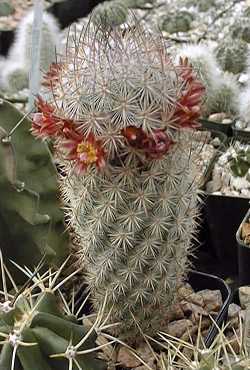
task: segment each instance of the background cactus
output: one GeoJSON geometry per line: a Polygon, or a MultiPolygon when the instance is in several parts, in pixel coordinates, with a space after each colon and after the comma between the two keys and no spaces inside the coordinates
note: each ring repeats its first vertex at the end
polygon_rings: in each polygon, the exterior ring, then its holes
{"type": "Polygon", "coordinates": [[[228,73],[222,73],[220,78],[217,82],[217,87],[214,89],[213,94],[208,95],[204,107],[204,114],[209,115],[213,113],[218,113],[223,112],[235,116],[238,112],[238,107],[240,91],[239,85],[235,76],[235,75],[228,73]]]}
{"type": "Polygon", "coordinates": [[[159,25],[161,30],[170,33],[170,34],[180,32],[186,32],[190,30],[191,28],[191,24],[194,18],[193,14],[191,12],[185,11],[179,11],[177,12],[172,14],[168,14],[163,17],[160,19],[160,23],[159,25]]]}
{"type": "Polygon", "coordinates": [[[32,286],[19,290],[11,278],[14,292],[14,296],[8,293],[5,284],[10,276],[8,271],[3,263],[2,257],[0,254],[2,279],[4,287],[3,295],[3,299],[0,304],[0,335],[1,339],[0,366],[1,370],[76,370],[100,370],[105,368],[105,363],[100,360],[96,359],[98,348],[95,343],[96,337],[95,327],[93,326],[90,330],[86,330],[82,324],[78,323],[77,318],[68,313],[69,308],[65,301],[56,296],[60,287],[64,282],[57,281],[62,268],[57,271],[56,274],[49,271],[41,276],[27,273],[31,277],[32,286]]]}
{"type": "Polygon", "coordinates": [[[106,28],[119,26],[120,25],[126,21],[128,14],[128,8],[122,1],[118,0],[113,0],[115,1],[106,1],[96,6],[93,11],[91,21],[97,26],[106,28]]]}
{"type": "Polygon", "coordinates": [[[77,262],[85,272],[95,309],[99,308],[107,296],[107,312],[112,308],[112,320],[122,322],[117,331],[135,340],[134,334],[139,332],[136,322],[145,332],[156,332],[161,326],[161,315],[176,298],[177,288],[186,275],[189,264],[188,258],[192,248],[192,237],[195,230],[195,219],[198,212],[197,203],[198,199],[196,178],[197,172],[193,159],[193,145],[192,136],[187,129],[197,126],[196,120],[200,115],[200,103],[204,88],[193,73],[185,58],[177,66],[169,59],[164,40],[156,36],[148,34],[141,28],[131,30],[124,35],[121,31],[95,39],[96,30],[91,28],[82,32],[85,36],[80,42],[78,51],[73,48],[68,50],[67,59],[63,59],[54,79],[53,88],[56,101],[45,102],[39,99],[37,105],[40,112],[35,115],[33,121],[33,133],[39,137],[56,137],[57,154],[62,164],[61,186],[68,220],[77,236],[78,242],[77,262]],[[86,63],[81,63],[83,53],[86,63]],[[72,74],[72,62],[76,66],[72,74]],[[64,96],[62,101],[57,96],[64,96]]]}
{"type": "Polygon", "coordinates": [[[247,43],[239,39],[235,42],[236,41],[232,39],[228,39],[230,40],[225,40],[217,47],[216,52],[216,56],[219,63],[222,69],[229,72],[236,74],[243,72],[246,68],[247,64],[246,61],[247,59],[248,47],[247,43]]]}
{"type": "Polygon", "coordinates": [[[34,266],[45,252],[54,263],[63,260],[67,252],[68,240],[63,223],[63,216],[58,199],[56,170],[51,161],[47,147],[34,139],[29,131],[30,121],[12,105],[1,99],[0,104],[0,190],[1,194],[0,205],[0,217],[1,221],[0,234],[0,246],[6,259],[10,258],[19,263],[29,266],[34,266]],[[9,133],[20,120],[20,124],[9,137],[9,133]]]}
{"type": "Polygon", "coordinates": [[[248,43],[250,43],[250,27],[249,23],[250,19],[249,17],[241,17],[239,20],[234,23],[230,30],[231,31],[231,35],[233,39],[240,39],[248,43]]]}
{"type": "MultiPolygon", "coordinates": [[[[28,87],[29,72],[31,65],[32,28],[33,18],[33,11],[31,11],[21,20],[16,32],[16,39],[9,51],[4,67],[1,71],[1,88],[15,92],[21,88],[28,87]]],[[[44,12],[43,17],[42,36],[41,43],[40,66],[41,70],[45,72],[47,71],[51,63],[55,61],[56,50],[60,51],[60,38],[59,40],[60,31],[55,19],[52,15],[44,12]]]]}

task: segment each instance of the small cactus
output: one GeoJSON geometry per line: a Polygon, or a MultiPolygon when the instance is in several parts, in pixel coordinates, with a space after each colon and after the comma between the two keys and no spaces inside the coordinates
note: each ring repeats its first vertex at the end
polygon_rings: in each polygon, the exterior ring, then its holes
{"type": "Polygon", "coordinates": [[[220,65],[223,70],[236,74],[243,72],[246,69],[247,63],[246,64],[247,58],[248,47],[247,43],[241,40],[236,41],[232,39],[226,40],[228,41],[223,40],[223,42],[217,47],[216,52],[216,56],[218,61],[220,65]]]}
{"type": "Polygon", "coordinates": [[[57,281],[63,266],[55,273],[49,271],[41,276],[32,273],[28,274],[31,286],[27,286],[19,290],[10,275],[6,267],[3,263],[3,259],[0,251],[0,263],[3,286],[3,297],[0,304],[0,335],[1,339],[0,362],[0,370],[66,370],[70,369],[95,370],[100,370],[106,367],[104,362],[96,358],[96,352],[99,348],[95,344],[96,336],[94,325],[90,330],[86,330],[83,325],[77,321],[77,317],[73,317],[69,311],[68,305],[57,295],[59,288],[67,279],[60,282],[57,281]],[[14,296],[7,291],[7,283],[11,284],[14,291],[14,296]]]}
{"type": "Polygon", "coordinates": [[[231,35],[232,38],[237,40],[240,39],[248,43],[250,43],[250,26],[249,21],[250,23],[250,18],[244,17],[242,17],[232,25],[230,29],[231,35]]]}
{"type": "Polygon", "coordinates": [[[139,8],[145,6],[147,4],[152,4],[157,0],[123,0],[125,6],[127,6],[129,8],[139,8]]]}
{"type": "Polygon", "coordinates": [[[213,113],[219,113],[223,112],[229,115],[235,116],[238,112],[238,107],[240,91],[239,85],[235,76],[235,75],[228,73],[222,73],[221,77],[218,81],[218,86],[214,89],[213,94],[207,96],[206,102],[204,106],[204,114],[209,115],[213,113]]]}
{"type": "Polygon", "coordinates": [[[165,15],[162,18],[159,25],[161,30],[170,33],[170,34],[180,32],[186,32],[190,30],[191,28],[191,24],[193,20],[193,14],[187,11],[178,11],[177,13],[165,15]]]}
{"type": "Polygon", "coordinates": [[[107,296],[107,310],[113,309],[109,320],[122,323],[115,329],[123,338],[141,336],[139,326],[144,332],[155,333],[162,327],[161,314],[176,300],[178,287],[186,275],[198,210],[198,191],[197,170],[194,158],[192,135],[189,131],[197,127],[204,88],[185,58],[175,64],[169,57],[165,41],[156,35],[147,32],[138,26],[124,34],[121,29],[95,39],[96,29],[90,25],[76,50],[69,49],[70,55],[62,59],[53,83],[54,98],[46,102],[40,99],[37,103],[38,112],[33,118],[33,133],[39,137],[50,137],[55,139],[56,151],[63,168],[61,187],[66,209],[67,218],[77,237],[77,262],[86,276],[95,309],[98,310],[107,296]],[[82,64],[82,52],[87,59],[82,64]],[[87,45],[92,47],[85,52],[87,45]]]}
{"type": "Polygon", "coordinates": [[[115,1],[106,1],[97,5],[94,9],[92,13],[91,19],[94,24],[98,27],[101,27],[105,29],[110,28],[112,28],[120,25],[126,22],[127,17],[128,13],[128,8],[122,2],[118,0],[113,0],[115,1]]]}

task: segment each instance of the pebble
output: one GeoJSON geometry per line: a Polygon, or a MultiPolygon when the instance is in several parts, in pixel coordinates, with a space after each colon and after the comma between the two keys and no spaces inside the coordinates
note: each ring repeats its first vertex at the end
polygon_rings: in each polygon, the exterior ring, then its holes
{"type": "Polygon", "coordinates": [[[117,357],[117,362],[122,365],[123,365],[128,368],[132,368],[137,367],[140,365],[141,365],[141,361],[135,357],[131,351],[127,348],[125,347],[121,347],[119,350],[117,357]]]}
{"type": "Polygon", "coordinates": [[[239,288],[239,295],[240,303],[242,308],[245,309],[249,306],[250,306],[250,286],[243,286],[239,288]]]}

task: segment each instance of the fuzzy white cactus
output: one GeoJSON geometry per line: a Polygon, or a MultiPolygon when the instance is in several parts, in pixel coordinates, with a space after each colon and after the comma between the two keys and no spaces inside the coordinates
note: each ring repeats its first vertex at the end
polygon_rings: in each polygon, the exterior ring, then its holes
{"type": "MultiPolygon", "coordinates": [[[[1,84],[3,88],[14,92],[28,86],[29,73],[31,68],[31,58],[32,36],[32,29],[34,13],[31,10],[20,22],[16,32],[16,38],[7,56],[5,68],[1,72],[1,84]]],[[[55,61],[56,56],[56,52],[60,51],[60,31],[54,16],[44,12],[43,15],[43,20],[41,44],[40,63],[40,69],[45,72],[47,71],[51,63],[55,61]]]]}

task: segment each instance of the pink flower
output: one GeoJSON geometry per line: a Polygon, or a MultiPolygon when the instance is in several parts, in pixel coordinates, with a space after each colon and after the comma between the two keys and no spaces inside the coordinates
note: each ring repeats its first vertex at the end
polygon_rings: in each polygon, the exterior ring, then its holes
{"type": "Polygon", "coordinates": [[[146,154],[147,158],[152,159],[159,159],[169,152],[170,148],[172,147],[174,143],[172,140],[164,131],[160,130],[155,130],[152,135],[150,135],[148,139],[148,143],[146,149],[146,154]]]}
{"type": "Polygon", "coordinates": [[[93,134],[90,134],[86,137],[81,134],[76,132],[72,130],[67,132],[67,139],[61,145],[67,150],[66,159],[70,160],[75,162],[75,168],[77,173],[81,173],[85,171],[87,167],[94,164],[100,169],[104,167],[106,163],[105,162],[105,154],[102,145],[101,141],[96,139],[93,134]]]}

